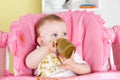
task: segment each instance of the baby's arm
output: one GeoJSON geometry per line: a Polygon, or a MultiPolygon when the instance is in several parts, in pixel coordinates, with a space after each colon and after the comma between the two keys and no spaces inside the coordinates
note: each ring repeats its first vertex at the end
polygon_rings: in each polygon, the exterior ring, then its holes
{"type": "Polygon", "coordinates": [[[86,74],[91,72],[90,66],[87,64],[83,63],[79,64],[81,63],[75,63],[71,65],[71,70],[76,73],[79,74],[86,74]]]}
{"type": "Polygon", "coordinates": [[[41,46],[33,51],[26,57],[26,62],[25,60],[27,67],[28,67],[32,69],[36,69],[39,65],[39,64],[47,54],[51,52],[56,53],[56,48],[55,44],[57,44],[53,41],[52,41],[47,44],[45,44],[41,46]]]}
{"type": "Polygon", "coordinates": [[[49,50],[46,46],[41,46],[43,47],[40,47],[31,52],[26,58],[26,61],[25,61],[28,68],[35,69],[36,69],[43,58],[48,54],[49,50]]]}
{"type": "Polygon", "coordinates": [[[79,58],[80,56],[79,55],[76,55],[79,56],[79,57],[75,57],[74,53],[72,54],[71,58],[68,59],[63,59],[62,57],[61,60],[62,61],[62,65],[60,65],[61,68],[67,69],[72,71],[75,72],[76,74],[86,74],[91,72],[91,70],[89,65],[83,61],[82,58],[79,58]],[[75,60],[76,58],[78,61],[75,60]],[[81,62],[83,62],[81,63],[81,62]],[[78,59],[77,58],[78,58],[78,59]]]}

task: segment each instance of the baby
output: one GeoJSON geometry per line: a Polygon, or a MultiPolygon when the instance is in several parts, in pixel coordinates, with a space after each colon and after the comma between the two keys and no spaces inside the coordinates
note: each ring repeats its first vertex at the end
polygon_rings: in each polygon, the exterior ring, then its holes
{"type": "Polygon", "coordinates": [[[35,72],[35,73],[37,76],[48,77],[66,77],[78,75],[82,74],[86,74],[91,72],[91,70],[89,66],[86,62],[82,60],[82,58],[78,53],[73,51],[73,52],[70,58],[66,58],[68,59],[62,57],[57,54],[56,45],[56,41],[61,38],[67,39],[66,25],[63,19],[58,16],[54,15],[46,15],[46,16],[40,19],[37,23],[35,27],[36,39],[36,41],[39,46],[40,47],[36,49],[29,54],[26,58],[26,63],[27,67],[31,68],[32,69],[36,69],[35,72]]]}

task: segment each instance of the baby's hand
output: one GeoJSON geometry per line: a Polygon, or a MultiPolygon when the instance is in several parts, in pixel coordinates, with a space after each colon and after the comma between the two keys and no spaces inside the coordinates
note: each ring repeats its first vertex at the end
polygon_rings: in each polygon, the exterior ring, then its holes
{"type": "Polygon", "coordinates": [[[49,41],[48,47],[50,51],[50,52],[55,53],[56,53],[56,41],[51,41],[50,43],[49,41]]]}
{"type": "Polygon", "coordinates": [[[74,50],[70,58],[66,59],[62,57],[59,57],[59,59],[60,59],[62,64],[58,67],[62,68],[69,70],[73,70],[71,69],[73,68],[75,63],[74,60],[74,50]]]}

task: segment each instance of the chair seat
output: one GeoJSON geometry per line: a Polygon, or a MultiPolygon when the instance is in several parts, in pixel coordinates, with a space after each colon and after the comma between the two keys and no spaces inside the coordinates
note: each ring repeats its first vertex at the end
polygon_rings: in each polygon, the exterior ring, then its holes
{"type": "MultiPolygon", "coordinates": [[[[57,79],[47,78],[48,79],[45,78],[45,80],[112,80],[110,79],[115,80],[120,80],[120,71],[110,71],[106,72],[97,72],[84,75],[73,77],[65,78],[61,78],[57,79]]],[[[1,77],[0,80],[36,80],[37,78],[36,77],[28,76],[8,76],[6,77],[1,77]]],[[[40,80],[44,80],[44,79],[40,79],[39,77],[40,80]]]]}

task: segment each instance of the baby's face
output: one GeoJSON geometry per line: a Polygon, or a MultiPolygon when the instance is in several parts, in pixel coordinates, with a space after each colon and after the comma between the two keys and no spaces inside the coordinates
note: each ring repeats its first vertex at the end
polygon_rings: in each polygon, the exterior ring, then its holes
{"type": "Polygon", "coordinates": [[[49,21],[47,22],[42,26],[41,27],[39,30],[40,34],[41,38],[42,37],[45,44],[50,42],[51,41],[55,41],[60,38],[64,38],[67,39],[66,25],[64,22],[53,21],[51,22],[49,21]]]}

